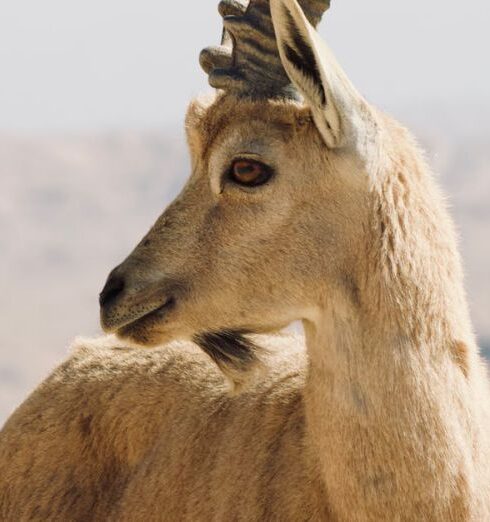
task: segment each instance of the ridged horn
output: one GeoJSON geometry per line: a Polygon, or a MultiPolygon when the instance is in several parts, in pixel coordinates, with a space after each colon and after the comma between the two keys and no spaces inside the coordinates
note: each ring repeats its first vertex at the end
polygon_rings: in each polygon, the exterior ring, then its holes
{"type": "MultiPolygon", "coordinates": [[[[223,18],[224,29],[221,45],[205,48],[200,55],[200,64],[209,77],[210,86],[238,95],[256,98],[296,98],[297,94],[282,66],[276,42],[269,4],[269,0],[222,0],[219,4],[219,12],[223,18]]],[[[316,27],[323,15],[330,5],[330,0],[298,0],[309,22],[316,27]]]]}

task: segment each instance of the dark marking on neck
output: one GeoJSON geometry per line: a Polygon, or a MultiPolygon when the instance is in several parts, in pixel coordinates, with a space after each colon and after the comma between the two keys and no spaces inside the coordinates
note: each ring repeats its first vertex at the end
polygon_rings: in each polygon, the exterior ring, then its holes
{"type": "Polygon", "coordinates": [[[245,371],[252,367],[257,361],[256,354],[259,348],[251,339],[246,336],[247,332],[235,330],[223,330],[216,332],[209,332],[195,335],[192,340],[206,353],[212,358],[219,367],[230,367],[236,370],[245,371]]]}
{"type": "Polygon", "coordinates": [[[463,342],[458,340],[453,342],[451,351],[454,362],[458,365],[462,372],[465,377],[468,378],[469,370],[469,350],[467,345],[463,342]]]}
{"type": "Polygon", "coordinates": [[[358,309],[361,305],[361,299],[360,290],[358,285],[352,276],[352,275],[346,273],[341,276],[341,283],[342,287],[347,294],[351,301],[358,309]]]}

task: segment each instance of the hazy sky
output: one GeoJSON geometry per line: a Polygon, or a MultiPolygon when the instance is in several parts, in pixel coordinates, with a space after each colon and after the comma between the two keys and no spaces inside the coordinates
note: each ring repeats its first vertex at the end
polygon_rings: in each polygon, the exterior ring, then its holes
{"type": "MultiPolygon", "coordinates": [[[[0,0],[0,131],[166,127],[182,120],[186,105],[191,96],[207,88],[206,79],[198,66],[197,56],[201,47],[219,42],[222,21],[216,11],[218,0],[77,0],[0,0]]],[[[331,9],[320,30],[359,89],[378,105],[391,108],[435,101],[444,106],[490,105],[490,4],[484,0],[414,0],[403,2],[396,0],[333,0],[331,9]]]]}

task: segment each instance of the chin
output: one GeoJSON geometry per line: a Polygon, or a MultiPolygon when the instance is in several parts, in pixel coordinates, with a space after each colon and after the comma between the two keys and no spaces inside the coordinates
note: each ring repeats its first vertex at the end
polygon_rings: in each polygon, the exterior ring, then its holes
{"type": "Polygon", "coordinates": [[[176,328],[169,325],[155,325],[141,324],[139,321],[123,327],[116,332],[116,336],[123,341],[130,344],[135,347],[146,348],[152,348],[163,345],[178,339],[182,339],[186,336],[182,333],[179,335],[176,328]]]}
{"type": "Polygon", "coordinates": [[[150,348],[165,344],[177,339],[181,339],[186,336],[180,330],[177,322],[174,317],[169,319],[169,315],[174,315],[174,306],[164,306],[120,328],[115,332],[118,338],[137,347],[150,348]]]}

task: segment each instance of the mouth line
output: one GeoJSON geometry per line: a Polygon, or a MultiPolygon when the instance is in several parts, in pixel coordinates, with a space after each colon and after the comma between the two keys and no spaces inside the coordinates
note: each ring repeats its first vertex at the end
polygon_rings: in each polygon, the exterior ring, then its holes
{"type": "Polygon", "coordinates": [[[146,313],[123,325],[117,329],[117,333],[124,333],[128,330],[145,322],[151,321],[157,319],[162,319],[168,311],[170,311],[175,305],[175,299],[172,297],[170,297],[160,306],[146,313]]]}

